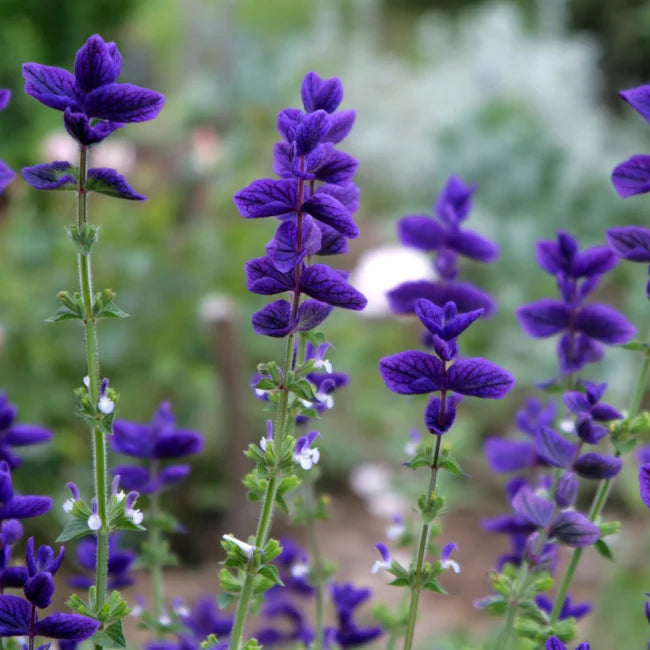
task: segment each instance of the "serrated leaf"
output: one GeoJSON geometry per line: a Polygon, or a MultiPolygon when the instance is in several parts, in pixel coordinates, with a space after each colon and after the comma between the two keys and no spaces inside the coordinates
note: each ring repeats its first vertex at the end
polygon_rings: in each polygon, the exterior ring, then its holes
{"type": "Polygon", "coordinates": [[[438,467],[452,474],[459,476],[468,477],[468,476],[462,469],[456,460],[450,453],[445,454],[444,451],[438,461],[438,467]]]}
{"type": "Polygon", "coordinates": [[[56,540],[56,542],[64,542],[81,538],[91,534],[92,532],[89,528],[87,522],[79,519],[74,518],[68,523],[56,540]]]}
{"type": "Polygon", "coordinates": [[[122,648],[126,647],[126,643],[122,627],[122,621],[116,621],[109,626],[104,630],[98,631],[92,638],[94,643],[103,647],[116,648],[122,648]]]}
{"type": "Polygon", "coordinates": [[[103,317],[114,318],[124,318],[129,317],[128,313],[120,309],[114,302],[110,302],[103,307],[101,311],[97,314],[97,318],[103,317]]]}
{"type": "Polygon", "coordinates": [[[447,593],[445,589],[441,586],[435,578],[431,577],[423,584],[423,589],[434,592],[446,595],[447,593]]]}

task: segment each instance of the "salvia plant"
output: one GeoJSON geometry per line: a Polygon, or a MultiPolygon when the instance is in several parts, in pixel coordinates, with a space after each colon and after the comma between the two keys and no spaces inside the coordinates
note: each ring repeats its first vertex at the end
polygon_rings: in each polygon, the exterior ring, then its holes
{"type": "MultiPolygon", "coordinates": [[[[496,360],[463,354],[471,337],[498,308],[495,298],[462,277],[464,264],[496,262],[499,247],[481,233],[465,228],[478,186],[451,174],[436,200],[433,213],[401,217],[396,228],[402,244],[431,254],[434,278],[404,283],[388,293],[393,312],[414,315],[423,331],[420,349],[390,350],[377,362],[387,401],[401,394],[413,404],[411,430],[402,467],[422,476],[420,491],[410,512],[396,512],[384,538],[360,562],[368,585],[339,574],[321,537],[318,523],[330,515],[317,479],[328,436],[318,431],[350,377],[329,360],[335,348],[346,356],[346,341],[330,341],[325,332],[329,315],[339,307],[353,320],[368,302],[336,260],[361,233],[353,217],[361,202],[354,178],[359,163],[341,145],[355,124],[356,112],[343,108],[343,82],[308,71],[299,90],[303,107],[282,109],[277,118],[278,138],[261,177],[233,194],[234,206],[250,228],[267,228],[272,238],[245,263],[245,284],[252,294],[271,297],[250,317],[253,330],[277,350],[252,371],[251,396],[268,416],[265,428],[254,435],[244,451],[252,467],[242,482],[250,500],[260,507],[256,527],[221,534],[222,565],[214,588],[191,605],[165,587],[164,568],[177,562],[168,536],[186,530],[165,508],[165,493],[182,485],[191,472],[190,458],[204,450],[204,435],[178,425],[169,401],[130,420],[118,419],[119,394],[100,370],[98,324],[103,318],[125,318],[112,288],[94,288],[91,262],[100,230],[89,218],[89,193],[136,201],[145,200],[116,169],[90,167],[92,150],[127,124],[153,120],[165,105],[162,94],[118,80],[123,60],[116,45],[95,34],[77,51],[73,72],[39,63],[24,63],[25,92],[47,107],[62,112],[64,128],[78,145],[79,159],[43,162],[23,169],[22,176],[33,188],[76,193],[76,219],[65,229],[76,258],[79,287],[58,292],[60,305],[48,321],[79,320],[86,360],[74,392],[77,415],[88,430],[88,465],[93,471],[92,491],[84,495],[75,482],[66,483],[71,496],[61,504],[67,521],[56,542],[76,542],[77,574],[70,568],[68,584],[85,593],[69,597],[67,612],[49,612],[66,552],[28,538],[21,550],[23,521],[47,513],[53,505],[50,496],[16,494],[12,475],[30,462],[19,456],[21,448],[50,441],[53,432],[42,426],[23,423],[6,393],[0,393],[0,634],[7,648],[50,648],[51,639],[70,649],[86,641],[96,647],[128,647],[122,622],[131,613],[148,633],[147,650],[253,650],[273,647],[330,650],[369,646],[396,649],[459,647],[423,641],[423,591],[442,598],[461,569],[462,549],[444,530],[452,482],[471,480],[453,449],[456,425],[473,401],[509,398],[516,378],[496,360]],[[150,571],[152,597],[129,604],[118,590],[136,583],[135,567],[150,571]],[[382,579],[402,591],[396,606],[376,602],[371,619],[372,584],[382,579]],[[271,535],[275,515],[285,515],[307,542],[271,535]],[[128,543],[128,532],[147,534],[136,553],[128,543]],[[109,467],[108,448],[121,459],[109,467]]],[[[636,328],[619,310],[593,296],[621,260],[650,265],[650,228],[629,224],[608,229],[605,244],[584,248],[572,233],[562,230],[537,243],[534,256],[558,293],[518,307],[516,315],[524,334],[534,339],[556,337],[557,371],[542,378],[516,411],[513,434],[490,435],[484,443],[485,464],[496,474],[505,475],[503,514],[482,518],[481,525],[502,548],[489,572],[484,595],[473,606],[500,619],[487,639],[474,645],[487,650],[589,650],[575,624],[593,610],[570,591],[584,551],[592,546],[605,559],[614,559],[609,539],[621,525],[603,514],[613,483],[650,429],[650,414],[641,409],[650,367],[649,340],[635,340],[636,328]],[[641,357],[629,404],[614,404],[596,364],[611,346],[621,346],[641,357]]],[[[636,155],[614,168],[611,182],[622,197],[650,192],[650,155],[636,155]]],[[[639,499],[650,508],[650,445],[637,448],[639,499]]],[[[650,123],[650,85],[621,92],[623,98],[650,123]]],[[[14,179],[14,173],[0,160],[0,192],[14,179]]],[[[650,619],[650,603],[639,593],[639,613],[650,619]]],[[[10,92],[0,89],[0,111],[8,105],[10,92]]]]}

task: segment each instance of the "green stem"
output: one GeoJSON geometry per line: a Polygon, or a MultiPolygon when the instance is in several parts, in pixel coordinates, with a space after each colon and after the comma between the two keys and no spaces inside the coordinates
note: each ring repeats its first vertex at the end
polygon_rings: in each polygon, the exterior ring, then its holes
{"type": "MultiPolygon", "coordinates": [[[[262,509],[258,523],[255,538],[255,547],[260,550],[267,542],[272,520],[278,486],[279,469],[277,465],[271,469],[263,501],[262,509]]],[[[232,650],[240,650],[243,644],[242,636],[252,596],[255,573],[248,567],[239,598],[231,635],[232,650]]],[[[274,447],[276,454],[276,458],[280,458],[283,440],[289,427],[289,411],[288,406],[289,392],[287,387],[283,385],[276,421],[276,425],[274,433],[274,447]]],[[[292,333],[287,339],[284,358],[283,379],[287,376],[290,369],[293,350],[294,335],[292,333]]]]}
{"type": "Polygon", "coordinates": [[[324,622],[324,595],[323,591],[324,575],[324,571],[323,562],[316,532],[316,523],[312,515],[313,511],[315,498],[313,484],[307,482],[303,484],[304,488],[308,536],[312,562],[313,583],[315,590],[315,637],[313,643],[313,650],[321,650],[323,646],[324,622]]]}
{"type": "MultiPolygon", "coordinates": [[[[642,361],[628,412],[628,419],[633,419],[639,412],[647,384],[650,371],[650,332],[649,330],[646,340],[642,361]]],[[[550,619],[551,624],[557,622],[565,599],[577,569],[582,554],[583,548],[575,548],[556,597],[550,619]]],[[[613,479],[606,479],[601,481],[593,500],[589,515],[590,521],[594,522],[599,516],[607,500],[612,484],[613,479]]],[[[616,451],[616,456],[620,457],[620,452],[616,451]]]]}
{"type": "MultiPolygon", "coordinates": [[[[408,616],[406,634],[403,649],[408,650],[412,648],[419,601],[419,596],[422,589],[421,581],[421,577],[428,540],[430,526],[428,521],[423,521],[420,533],[417,555],[415,573],[415,583],[411,588],[411,595],[408,616]]],[[[427,493],[426,504],[430,501],[432,495],[436,487],[438,471],[438,460],[440,451],[442,436],[437,434],[433,461],[431,469],[431,474],[427,493]]],[[[443,405],[445,402],[445,394],[442,395],[443,405]]]]}
{"type": "MultiPolygon", "coordinates": [[[[95,497],[98,503],[98,513],[103,526],[97,533],[96,595],[98,610],[102,607],[105,601],[106,593],[108,554],[107,481],[108,471],[107,464],[106,443],[103,433],[97,428],[92,428],[92,439],[94,469],[95,497]]],[[[86,255],[78,253],[78,264],[81,294],[84,310],[85,345],[89,383],[89,395],[92,403],[96,405],[99,399],[100,368],[99,364],[96,321],[93,315],[91,252],[86,255]]],[[[77,207],[77,225],[79,230],[88,223],[87,200],[87,192],[86,188],[88,161],[88,147],[80,146],[79,185],[77,207]]]]}
{"type": "MultiPolygon", "coordinates": [[[[149,537],[149,544],[152,556],[152,563],[150,566],[152,585],[153,601],[153,611],[156,622],[159,622],[163,614],[164,605],[163,567],[160,561],[162,536],[160,528],[158,524],[158,519],[160,514],[159,499],[159,494],[155,491],[150,495],[150,514],[149,537]]],[[[151,463],[151,473],[152,481],[155,481],[158,475],[158,461],[154,460],[151,463]]]]}

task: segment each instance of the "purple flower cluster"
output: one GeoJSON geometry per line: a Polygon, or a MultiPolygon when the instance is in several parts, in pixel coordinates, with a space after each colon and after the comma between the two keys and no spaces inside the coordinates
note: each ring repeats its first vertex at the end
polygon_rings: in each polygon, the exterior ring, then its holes
{"type": "Polygon", "coordinates": [[[169,402],[164,402],[158,408],[149,424],[131,422],[123,420],[115,420],[113,424],[114,435],[110,438],[114,452],[151,461],[149,468],[140,466],[120,465],[112,468],[113,474],[120,477],[120,483],[125,490],[136,490],[145,494],[157,492],[167,486],[176,484],[185,478],[190,472],[190,466],[186,464],[173,464],[160,469],[160,461],[168,460],[199,453],[203,447],[203,437],[197,432],[175,428],[176,421],[169,402]]]}
{"type": "Polygon", "coordinates": [[[275,301],[253,315],[253,328],[257,333],[274,337],[285,337],[297,331],[308,331],[322,323],[335,306],[359,311],[366,306],[366,298],[346,282],[347,273],[322,264],[308,264],[313,255],[326,256],[347,251],[347,240],[358,237],[359,231],[352,217],[359,204],[359,191],[352,179],[357,167],[357,160],[334,147],[349,133],[355,118],[355,111],[336,111],[343,98],[342,84],[338,78],[323,80],[311,71],[303,81],[301,94],[305,111],[285,108],[278,116],[278,130],[284,139],[274,147],[274,170],[282,179],[259,179],[233,195],[234,202],[241,215],[248,219],[275,217],[281,221],[274,237],[266,247],[266,256],[251,260],[246,265],[247,287],[253,293],[272,295],[288,292],[293,294],[291,302],[283,299],[275,301]],[[310,298],[301,302],[302,293],[310,298]]]}
{"type": "Polygon", "coordinates": [[[493,399],[500,399],[514,386],[514,378],[510,373],[489,361],[479,358],[460,359],[457,338],[483,313],[482,309],[460,314],[452,301],[440,307],[425,299],[419,299],[415,305],[416,313],[431,335],[435,356],[421,351],[411,350],[392,355],[381,360],[379,364],[379,370],[388,388],[398,394],[421,394],[440,392],[440,397],[432,396],[425,411],[425,424],[430,433],[440,435],[447,432],[455,421],[456,407],[464,395],[493,399]]]}
{"type": "Polygon", "coordinates": [[[461,224],[468,216],[472,206],[472,196],[476,189],[476,185],[466,185],[458,176],[450,176],[435,205],[436,218],[426,215],[411,215],[403,217],[398,224],[398,234],[403,244],[426,252],[434,252],[434,267],[439,279],[434,282],[426,280],[405,282],[387,293],[392,311],[399,313],[413,313],[417,299],[424,298],[442,307],[448,302],[453,301],[461,312],[483,309],[483,315],[488,316],[494,311],[495,305],[491,297],[471,284],[456,282],[458,256],[482,262],[493,262],[500,252],[495,244],[478,233],[461,228],[461,224]]]}
{"type": "MultiPolygon", "coordinates": [[[[0,193],[2,193],[7,186],[13,179],[15,177],[15,173],[8,167],[4,161],[0,160],[0,193]]],[[[7,106],[11,98],[11,92],[6,89],[0,89],[0,111],[4,110],[7,106]]]]}
{"type": "Polygon", "coordinates": [[[538,263],[543,270],[555,277],[561,296],[560,300],[546,298],[520,307],[516,313],[526,334],[536,339],[561,334],[557,348],[561,375],[574,373],[589,363],[600,360],[603,355],[602,343],[611,345],[625,343],[635,335],[636,329],[621,313],[604,304],[585,304],[585,300],[597,287],[603,274],[612,269],[617,264],[617,258],[608,247],[598,246],[579,252],[577,241],[565,231],[559,231],[557,241],[542,241],[537,244],[536,253],[538,263]]]}
{"type": "Polygon", "coordinates": [[[70,641],[82,641],[92,636],[100,625],[99,621],[77,614],[64,614],[56,613],[40,619],[36,609],[46,609],[51,603],[55,588],[53,576],[59,568],[65,553],[62,546],[57,557],[49,546],[42,546],[34,553],[34,538],[29,538],[26,550],[26,568],[22,573],[22,584],[11,584],[15,587],[22,587],[24,597],[0,594],[0,637],[25,636],[30,639],[30,647],[33,647],[33,639],[37,636],[70,641]]]}
{"type": "Polygon", "coordinates": [[[38,425],[16,423],[18,411],[16,406],[8,401],[7,393],[1,392],[0,397],[0,461],[6,461],[12,470],[22,465],[22,459],[15,455],[12,448],[17,447],[29,446],[50,440],[52,436],[52,432],[45,428],[38,425]]]}
{"type": "MultiPolygon", "coordinates": [[[[105,42],[100,35],[92,35],[75,55],[74,74],[60,68],[34,63],[24,63],[25,92],[47,106],[64,113],[64,124],[68,133],[85,149],[100,142],[127,123],[145,122],[155,118],[164,105],[164,97],[158,92],[127,83],[116,83],[122,69],[122,57],[114,42],[105,42]]],[[[26,181],[36,189],[51,190],[78,190],[80,183],[86,191],[95,191],[119,198],[141,200],[145,197],[133,191],[124,178],[116,170],[108,168],[95,168],[87,170],[87,178],[79,178],[79,170],[67,161],[54,162],[23,168],[23,175],[26,181]]]]}

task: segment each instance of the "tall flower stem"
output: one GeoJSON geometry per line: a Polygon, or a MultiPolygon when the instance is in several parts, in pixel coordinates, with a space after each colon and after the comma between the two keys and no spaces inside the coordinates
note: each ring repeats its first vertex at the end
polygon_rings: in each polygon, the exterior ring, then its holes
{"type": "MultiPolygon", "coordinates": [[[[628,418],[633,419],[639,412],[643,396],[645,392],[650,372],[650,332],[649,330],[643,352],[643,357],[628,413],[628,418]]],[[[558,619],[564,602],[581,558],[583,549],[577,547],[573,553],[556,597],[551,615],[551,624],[555,623],[558,619]]],[[[606,479],[601,481],[593,500],[589,514],[589,518],[593,523],[598,518],[607,500],[612,484],[612,479],[606,479]]],[[[620,456],[620,452],[616,451],[616,457],[620,456]]]]}
{"type": "MultiPolygon", "coordinates": [[[[260,549],[267,543],[278,487],[279,469],[277,465],[270,472],[263,502],[262,510],[259,518],[255,536],[255,548],[260,549]]],[[[253,591],[253,583],[256,575],[249,569],[241,589],[231,635],[232,650],[239,650],[243,645],[242,635],[253,591]]],[[[280,456],[283,441],[289,427],[289,390],[285,384],[281,390],[281,395],[277,413],[274,441],[276,457],[280,456]]],[[[290,369],[293,353],[294,334],[290,334],[287,339],[284,357],[283,377],[286,377],[290,369]]]]}
{"type": "MultiPolygon", "coordinates": [[[[103,606],[106,594],[108,554],[107,481],[108,474],[106,444],[104,435],[98,427],[92,427],[92,445],[93,449],[95,494],[98,504],[98,512],[102,525],[97,534],[96,587],[97,610],[103,606]]],[[[90,250],[87,254],[77,253],[81,295],[84,308],[84,323],[85,344],[89,384],[88,389],[91,402],[96,406],[99,400],[100,376],[96,322],[93,311],[91,256],[90,250]]],[[[88,224],[87,196],[86,186],[88,163],[88,147],[81,145],[80,150],[79,181],[77,208],[77,226],[80,230],[88,224]]]]}
{"type": "MultiPolygon", "coordinates": [[[[151,493],[150,500],[150,507],[151,523],[149,527],[149,543],[152,556],[152,564],[150,565],[153,599],[153,610],[156,621],[160,621],[164,607],[164,598],[163,569],[160,561],[162,536],[158,521],[160,514],[159,494],[155,490],[151,493]]],[[[152,482],[155,482],[158,476],[158,461],[154,460],[151,464],[151,472],[152,482]]]]}
{"type": "MultiPolygon", "coordinates": [[[[408,615],[406,635],[403,648],[406,650],[411,650],[412,647],[420,593],[422,589],[421,578],[425,555],[427,547],[430,528],[429,522],[423,521],[421,529],[417,553],[415,572],[415,583],[411,588],[411,595],[408,615]]],[[[442,435],[436,435],[436,441],[430,479],[425,503],[429,503],[431,497],[435,490],[437,481],[438,471],[438,461],[442,439],[442,435]]],[[[445,396],[443,393],[442,398],[442,403],[445,404],[445,396]]]]}

